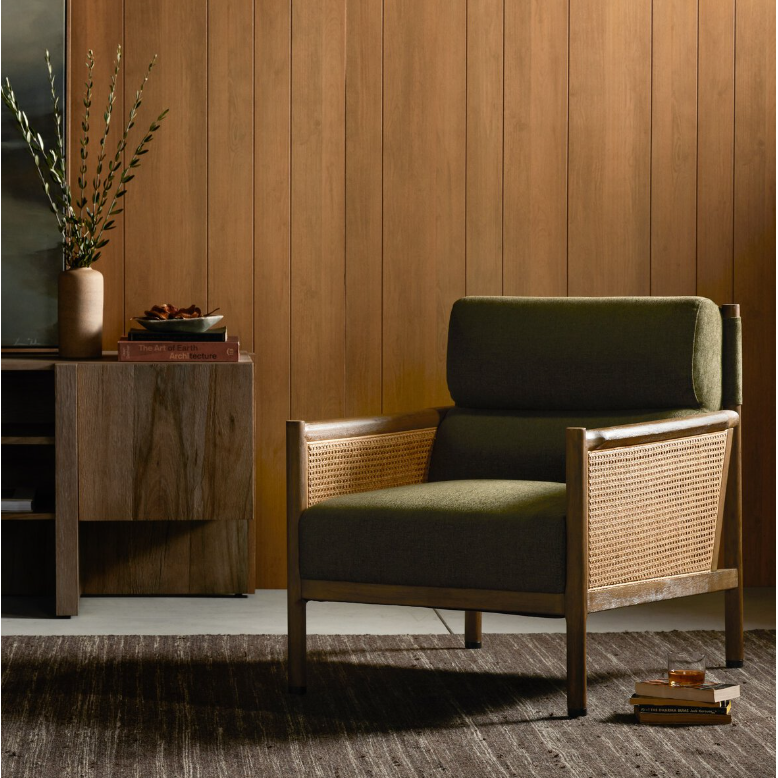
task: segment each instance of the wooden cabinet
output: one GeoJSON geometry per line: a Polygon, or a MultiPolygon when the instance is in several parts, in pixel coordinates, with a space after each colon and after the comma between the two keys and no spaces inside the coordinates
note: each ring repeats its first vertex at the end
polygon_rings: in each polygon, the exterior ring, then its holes
{"type": "Polygon", "coordinates": [[[94,361],[65,362],[41,357],[3,357],[3,371],[53,371],[56,404],[53,441],[56,454],[56,501],[50,516],[56,520],[57,615],[77,614],[79,592],[95,594],[202,594],[239,593],[254,590],[254,466],[253,361],[244,353],[238,363],[195,364],[119,363],[111,354],[94,361]]]}
{"type": "Polygon", "coordinates": [[[157,363],[135,364],[82,364],[78,370],[78,457],[79,517],[80,521],[251,520],[253,511],[253,483],[252,366],[228,363],[201,365],[157,363]]]}

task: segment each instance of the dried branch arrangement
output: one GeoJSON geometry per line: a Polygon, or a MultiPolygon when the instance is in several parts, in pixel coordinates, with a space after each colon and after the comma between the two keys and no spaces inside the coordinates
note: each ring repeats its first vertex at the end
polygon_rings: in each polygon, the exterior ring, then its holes
{"type": "Polygon", "coordinates": [[[79,154],[80,159],[76,195],[71,189],[63,140],[62,119],[49,52],[45,54],[50,86],[56,133],[56,148],[46,148],[41,134],[31,128],[27,116],[20,108],[9,79],[2,86],[2,99],[13,113],[18,127],[29,149],[50,208],[56,218],[61,235],[66,269],[89,267],[98,260],[109,239],[105,234],[115,228],[115,217],[123,212],[120,201],[126,195],[126,186],[134,177],[141,160],[169,109],[164,110],[151,124],[132,154],[129,163],[122,165],[129,137],[142,102],[144,88],[157,59],[156,54],[148,66],[134,100],[126,125],[112,157],[107,160],[107,145],[123,51],[118,46],[110,83],[108,103],[103,115],[104,126],[99,140],[94,174],[88,182],[88,164],[90,136],[90,111],[92,104],[94,57],[92,50],[87,53],[87,76],[79,154]]]}

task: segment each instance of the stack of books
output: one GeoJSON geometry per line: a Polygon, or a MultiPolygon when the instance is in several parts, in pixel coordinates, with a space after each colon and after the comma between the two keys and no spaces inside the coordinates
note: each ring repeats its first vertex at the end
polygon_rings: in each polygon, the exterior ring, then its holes
{"type": "Polygon", "coordinates": [[[711,682],[685,686],[671,686],[666,678],[635,683],[635,694],[630,698],[638,723],[690,725],[689,724],[718,725],[731,724],[731,701],[740,696],[740,687],[735,685],[711,682]]]}
{"type": "Polygon", "coordinates": [[[124,362],[237,362],[239,358],[239,342],[237,337],[229,337],[225,327],[211,329],[201,333],[156,333],[143,329],[132,328],[125,337],[120,338],[118,345],[118,360],[124,362]]]}

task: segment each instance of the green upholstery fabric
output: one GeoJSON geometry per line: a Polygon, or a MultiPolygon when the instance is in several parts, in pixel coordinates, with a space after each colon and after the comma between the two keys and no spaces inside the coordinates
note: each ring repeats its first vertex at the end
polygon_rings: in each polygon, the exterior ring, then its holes
{"type": "Polygon", "coordinates": [[[305,579],[350,581],[368,583],[562,593],[565,586],[565,518],[566,500],[564,484],[509,480],[465,480],[398,487],[331,498],[304,511],[299,524],[301,576],[305,579]]]}
{"type": "Polygon", "coordinates": [[[486,411],[475,409],[454,408],[447,412],[438,430],[431,458],[429,481],[482,478],[499,479],[520,479],[565,482],[565,440],[566,428],[572,426],[594,428],[700,414],[704,411],[692,409],[634,410],[608,414],[601,412],[533,412],[486,411]]]}
{"type": "Polygon", "coordinates": [[[469,297],[455,302],[450,319],[447,370],[449,391],[457,406],[490,409],[617,411],[633,408],[720,408],[722,376],[722,320],[716,304],[702,297],[569,298],[469,297]]]}
{"type": "Polygon", "coordinates": [[[742,322],[741,317],[723,318],[723,380],[722,403],[724,407],[742,404],[742,322]]]}

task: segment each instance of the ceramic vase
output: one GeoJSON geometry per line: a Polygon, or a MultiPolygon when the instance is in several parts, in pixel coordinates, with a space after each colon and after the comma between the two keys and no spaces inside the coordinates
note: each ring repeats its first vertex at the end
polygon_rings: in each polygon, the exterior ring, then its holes
{"type": "Polygon", "coordinates": [[[100,358],[102,351],[103,310],[104,291],[103,276],[99,271],[89,268],[76,268],[64,271],[59,275],[58,290],[58,317],[59,351],[60,357],[70,359],[100,358]]]}

